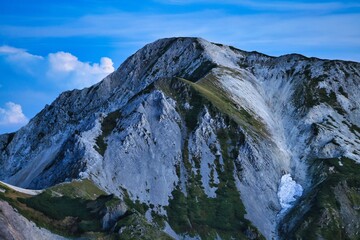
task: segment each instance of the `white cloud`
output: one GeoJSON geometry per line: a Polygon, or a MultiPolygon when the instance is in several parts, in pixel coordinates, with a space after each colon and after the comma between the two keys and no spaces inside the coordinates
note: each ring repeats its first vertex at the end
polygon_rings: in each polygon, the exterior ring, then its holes
{"type": "Polygon", "coordinates": [[[0,54],[10,54],[21,53],[25,51],[24,49],[15,48],[7,45],[2,45],[4,46],[0,46],[0,54]]]}
{"type": "Polygon", "coordinates": [[[100,60],[100,63],[95,63],[91,64],[86,62],[82,62],[78,60],[78,58],[70,53],[62,52],[58,52],[56,53],[52,53],[48,55],[49,68],[47,74],[49,78],[62,81],[69,86],[80,88],[90,86],[96,83],[107,75],[114,71],[113,63],[111,59],[103,56],[100,60]]]}
{"type": "Polygon", "coordinates": [[[12,63],[16,63],[16,67],[20,69],[30,75],[33,76],[36,74],[36,70],[39,69],[39,64],[43,61],[43,57],[35,55],[29,53],[25,50],[20,48],[16,48],[11,46],[3,45],[4,46],[0,46],[0,56],[4,56],[7,61],[12,63]]]}
{"type": "MultiPolygon", "coordinates": [[[[108,37],[120,42],[120,46],[124,47],[124,42],[142,42],[135,47],[140,48],[144,44],[155,40],[159,38],[177,36],[198,36],[206,39],[236,46],[245,50],[255,50],[274,55],[296,52],[308,55],[314,50],[323,52],[327,55],[317,55],[317,57],[334,58],[340,58],[335,54],[334,49],[342,51],[341,56],[348,56],[347,60],[360,60],[360,40],[360,29],[356,23],[360,21],[360,14],[356,12],[325,13],[322,11],[286,12],[279,14],[270,11],[266,14],[262,11],[258,13],[240,15],[219,10],[206,10],[193,12],[170,14],[157,14],[116,12],[109,14],[87,15],[61,25],[53,25],[38,27],[0,26],[0,31],[4,34],[25,37],[66,37],[85,36],[108,37]]],[[[278,4],[277,8],[299,7],[284,1],[271,4],[278,4]]],[[[318,6],[307,2],[302,9],[318,6]]],[[[262,7],[266,7],[266,2],[261,1],[262,7]]],[[[250,1],[249,5],[255,2],[250,1]]]]}
{"type": "Polygon", "coordinates": [[[355,7],[359,7],[360,5],[357,1],[350,1],[344,2],[336,1],[320,2],[322,1],[303,2],[295,1],[297,2],[283,1],[272,1],[256,0],[258,1],[250,0],[224,0],[220,1],[216,0],[154,0],[164,4],[177,5],[200,4],[209,4],[228,5],[241,6],[246,7],[252,9],[262,10],[283,11],[319,11],[323,12],[340,10],[353,8],[355,7]]]}
{"type": "Polygon", "coordinates": [[[67,90],[75,88],[79,88],[88,87],[98,82],[110,73],[114,71],[113,63],[111,59],[106,57],[102,57],[99,63],[94,63],[82,62],[75,56],[70,53],[61,51],[55,53],[51,53],[44,57],[31,54],[24,49],[16,48],[9,46],[0,46],[0,54],[4,55],[6,60],[15,68],[19,71],[23,71],[42,81],[46,81],[51,84],[54,84],[60,88],[60,90],[67,90]]]}
{"type": "Polygon", "coordinates": [[[36,55],[31,54],[29,53],[24,49],[12,47],[7,45],[2,45],[4,46],[0,46],[0,53],[1,55],[5,55],[7,58],[8,59],[12,61],[17,61],[17,60],[30,62],[31,61],[42,60],[43,58],[43,57],[36,55]]]}
{"type": "Polygon", "coordinates": [[[28,118],[26,117],[22,111],[22,109],[21,105],[12,102],[8,102],[5,104],[5,108],[0,108],[0,125],[24,125],[28,122],[28,118]]]}

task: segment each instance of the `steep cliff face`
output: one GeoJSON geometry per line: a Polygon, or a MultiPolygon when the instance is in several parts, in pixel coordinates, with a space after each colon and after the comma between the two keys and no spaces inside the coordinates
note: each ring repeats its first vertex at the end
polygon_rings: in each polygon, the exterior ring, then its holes
{"type": "MultiPolygon", "coordinates": [[[[203,239],[228,238],[268,239],[295,236],[307,238],[309,232],[315,232],[314,238],[326,238],[322,216],[311,210],[318,204],[316,196],[326,194],[327,200],[341,203],[330,209],[342,217],[333,218],[337,227],[347,226],[358,217],[359,184],[354,174],[341,166],[360,163],[360,63],[323,60],[295,55],[287,55],[276,58],[253,52],[248,52],[194,38],[172,38],[159,40],[146,46],[127,59],[116,71],[92,87],[63,93],[18,132],[0,136],[0,179],[18,186],[41,189],[72,179],[89,178],[107,192],[123,199],[151,222],[155,223],[175,238],[199,237],[203,239]],[[325,184],[329,177],[328,167],[339,177],[329,186],[325,184]],[[314,228],[299,224],[305,220],[311,222],[314,228]],[[329,159],[338,159],[340,165],[334,167],[329,159]]],[[[355,239],[360,235],[356,227],[346,227],[342,236],[355,239]]],[[[322,214],[329,210],[324,208],[322,214]]]]}

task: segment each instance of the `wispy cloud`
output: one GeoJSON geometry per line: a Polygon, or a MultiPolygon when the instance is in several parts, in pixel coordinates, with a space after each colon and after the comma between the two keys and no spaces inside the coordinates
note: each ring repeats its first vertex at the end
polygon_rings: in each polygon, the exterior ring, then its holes
{"type": "Polygon", "coordinates": [[[16,48],[6,45],[2,45],[4,46],[0,46],[0,54],[11,54],[24,53],[25,51],[24,49],[16,48]]]}
{"type": "Polygon", "coordinates": [[[12,46],[2,45],[4,46],[0,46],[0,57],[4,57],[8,62],[15,63],[16,67],[17,67],[28,74],[33,75],[37,72],[39,68],[39,64],[44,60],[43,57],[35,55],[29,53],[25,50],[20,48],[10,47],[12,46]]]}
{"type": "Polygon", "coordinates": [[[54,84],[63,90],[75,88],[79,88],[88,87],[102,80],[105,76],[114,71],[113,63],[111,59],[106,57],[102,57],[99,63],[94,63],[82,62],[75,56],[70,53],[62,52],[50,53],[45,57],[32,54],[23,49],[16,48],[9,46],[0,46],[0,53],[13,68],[31,75],[33,77],[37,78],[42,81],[48,81],[49,84],[54,84]]]}
{"type": "Polygon", "coordinates": [[[6,106],[3,108],[0,107],[0,125],[15,125],[19,126],[20,125],[24,125],[28,122],[28,118],[23,113],[21,105],[12,102],[8,102],[4,105],[6,106]]]}
{"type": "Polygon", "coordinates": [[[245,1],[247,0],[241,1],[233,1],[229,0],[231,1],[226,1],[227,3],[240,5],[248,7],[255,9],[267,10],[280,11],[319,11],[324,12],[333,11],[352,8],[353,7],[359,7],[360,4],[353,2],[346,2],[348,3],[333,1],[335,2],[315,2],[317,1],[309,2],[300,2],[278,1],[245,1]]]}
{"type": "Polygon", "coordinates": [[[355,1],[342,1],[320,2],[313,1],[311,2],[303,2],[295,1],[291,2],[287,1],[265,1],[261,0],[257,1],[247,0],[225,0],[221,1],[213,0],[154,0],[157,2],[165,4],[176,5],[201,4],[231,5],[236,6],[240,6],[260,10],[285,11],[321,11],[321,12],[342,10],[356,7],[360,7],[359,3],[355,1]]]}
{"type": "Polygon", "coordinates": [[[135,42],[144,44],[162,37],[177,36],[199,36],[207,39],[237,46],[246,49],[262,51],[266,53],[277,52],[297,51],[311,47],[328,50],[341,48],[345,46],[360,50],[360,29],[356,23],[360,21],[360,13],[324,14],[262,14],[239,15],[226,13],[222,11],[200,11],[198,12],[171,14],[163,14],[127,13],[122,12],[107,14],[83,16],[72,22],[62,25],[55,25],[39,27],[24,26],[0,27],[0,33],[22,37],[83,37],[90,36],[111,38],[113,42],[135,42]]]}

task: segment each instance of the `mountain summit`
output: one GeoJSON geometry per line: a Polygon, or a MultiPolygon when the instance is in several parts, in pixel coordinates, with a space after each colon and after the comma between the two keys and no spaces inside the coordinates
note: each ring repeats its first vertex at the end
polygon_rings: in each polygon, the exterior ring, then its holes
{"type": "MultiPolygon", "coordinates": [[[[34,189],[50,189],[31,199],[43,199],[45,195],[50,199],[60,192],[59,198],[82,199],[85,195],[68,196],[69,191],[55,190],[75,183],[77,191],[84,192],[83,186],[94,185],[98,198],[87,199],[93,205],[102,206],[101,196],[111,196],[133,213],[137,222],[150,225],[158,238],[166,233],[174,239],[330,239],[333,235],[341,239],[358,239],[360,234],[360,176],[360,100],[360,63],[315,59],[295,54],[273,57],[255,52],[245,52],[232,47],[213,43],[197,38],[170,38],[159,40],[147,45],[128,58],[117,70],[92,87],[62,93],[52,104],[47,106],[24,127],[15,133],[0,135],[0,179],[15,186],[34,189]]],[[[147,239],[144,235],[124,223],[127,216],[123,207],[115,214],[106,207],[98,214],[104,219],[102,231],[125,238],[126,228],[139,239],[147,239]]],[[[81,227],[77,233],[56,229],[55,233],[65,236],[86,236],[87,232],[100,231],[81,227]]],[[[17,206],[25,205],[52,218],[40,205],[30,204],[36,200],[25,200],[17,206]]],[[[0,203],[9,200],[0,191],[0,203]]],[[[24,215],[28,220],[35,221],[30,216],[24,215]]]]}

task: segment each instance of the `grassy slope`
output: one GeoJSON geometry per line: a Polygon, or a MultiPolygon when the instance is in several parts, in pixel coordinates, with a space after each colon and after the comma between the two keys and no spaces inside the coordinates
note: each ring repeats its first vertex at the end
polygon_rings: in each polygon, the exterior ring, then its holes
{"type": "Polygon", "coordinates": [[[173,239],[156,227],[148,222],[143,215],[136,211],[129,211],[124,218],[121,218],[116,224],[114,228],[116,233],[117,232],[121,231],[121,239],[138,239],[151,240],[155,239],[160,240],[168,240],[173,239]]]}
{"type": "Polygon", "coordinates": [[[222,90],[217,84],[217,79],[211,73],[204,78],[200,81],[195,83],[182,79],[181,80],[193,87],[193,88],[214,105],[217,109],[230,117],[248,132],[256,136],[257,135],[264,137],[268,135],[267,131],[263,123],[255,118],[243,108],[239,106],[233,101],[229,98],[227,93],[222,90]]]}
{"type": "Polygon", "coordinates": [[[62,184],[48,189],[39,195],[33,196],[20,193],[13,190],[2,185],[1,188],[6,189],[5,193],[0,193],[0,199],[7,201],[24,216],[38,225],[38,226],[46,228],[58,234],[65,236],[78,236],[88,231],[101,231],[101,218],[103,213],[101,211],[105,208],[105,203],[113,198],[112,196],[105,196],[103,192],[88,180],[82,181],[75,181],[71,183],[62,184]]]}
{"type": "MultiPolygon", "coordinates": [[[[106,207],[118,204],[120,200],[111,195],[107,195],[90,181],[85,179],[80,181],[74,181],[70,183],[65,183],[49,188],[39,195],[33,196],[17,192],[0,183],[0,199],[8,202],[25,217],[38,225],[60,235],[68,237],[85,237],[89,239],[119,239],[119,234],[107,232],[102,231],[101,220],[106,212],[106,207]]],[[[169,239],[169,237],[151,224],[147,224],[146,227],[150,237],[155,236],[162,236],[158,239],[169,239]]],[[[133,223],[127,219],[131,215],[128,214],[120,218],[117,226],[121,223],[122,227],[129,223],[128,227],[137,228],[143,225],[133,223]]],[[[148,239],[143,236],[138,235],[135,233],[130,237],[126,235],[121,235],[121,239],[148,239]]],[[[139,223],[145,221],[136,210],[132,210],[136,214],[130,218],[140,217],[139,223]]]]}
{"type": "MultiPolygon", "coordinates": [[[[190,102],[192,109],[185,109],[182,104],[178,104],[178,111],[182,116],[185,121],[186,127],[189,134],[195,129],[198,123],[199,115],[206,106],[213,117],[223,111],[226,123],[229,127],[225,129],[218,129],[217,136],[221,146],[218,150],[222,152],[224,163],[222,167],[218,157],[215,161],[215,166],[219,176],[220,183],[215,186],[218,188],[216,198],[209,198],[205,193],[203,188],[199,171],[194,173],[190,160],[199,168],[201,159],[189,159],[187,143],[189,139],[185,139],[183,154],[183,159],[188,178],[187,187],[187,196],[185,196],[179,188],[175,189],[172,194],[173,196],[167,209],[168,219],[170,226],[178,233],[193,236],[199,235],[204,239],[215,239],[218,234],[224,239],[246,239],[250,234],[256,239],[264,239],[261,235],[244,216],[246,212],[235,184],[234,173],[234,160],[237,156],[239,146],[244,140],[244,135],[239,131],[238,122],[252,126],[251,120],[235,107],[231,101],[221,94],[215,95],[216,90],[209,87],[204,84],[200,85],[183,79],[174,79],[158,82],[155,86],[180,103],[190,102]]],[[[211,149],[215,153],[218,149],[211,149]]],[[[180,170],[178,165],[178,174],[180,170]]]]}

